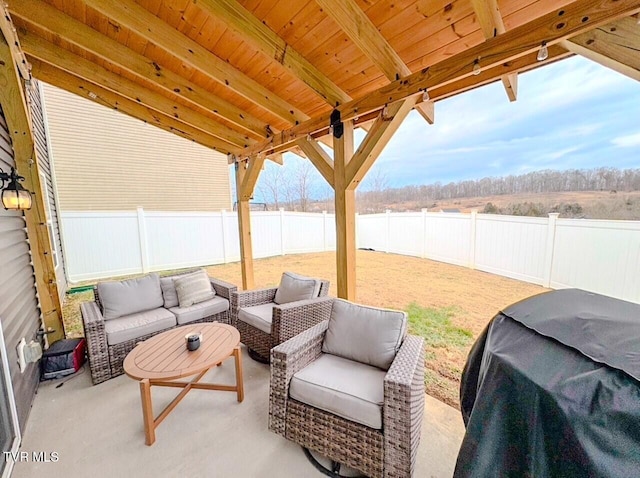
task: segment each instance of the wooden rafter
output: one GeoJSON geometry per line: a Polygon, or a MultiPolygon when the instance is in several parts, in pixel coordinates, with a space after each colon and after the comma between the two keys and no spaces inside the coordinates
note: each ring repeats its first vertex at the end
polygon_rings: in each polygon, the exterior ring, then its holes
{"type": "Polygon", "coordinates": [[[561,45],[573,53],[578,54],[636,80],[640,81],[640,30],[635,17],[628,17],[592,30],[562,42],[561,45]]]}
{"type": "Polygon", "coordinates": [[[31,123],[26,104],[22,82],[17,66],[20,60],[14,57],[11,49],[5,40],[4,35],[0,33],[0,100],[11,138],[16,168],[19,174],[25,177],[24,187],[33,192],[33,208],[24,212],[36,285],[43,322],[47,328],[55,329],[55,332],[49,335],[49,341],[55,341],[65,337],[62,319],[62,311],[58,291],[50,237],[48,232],[45,206],[40,181],[39,168],[33,138],[31,123]]]}
{"type": "Polygon", "coordinates": [[[212,149],[217,150],[220,145],[220,140],[177,119],[162,114],[135,101],[131,100],[109,90],[71,74],[54,66],[48,64],[27,55],[28,60],[32,65],[32,73],[35,78],[104,106],[121,112],[144,122],[212,149]]]}
{"type": "Polygon", "coordinates": [[[11,0],[10,10],[14,17],[21,20],[27,32],[33,32],[29,25],[35,25],[107,61],[112,64],[156,85],[172,95],[177,94],[194,105],[232,123],[237,128],[257,139],[266,137],[266,124],[230,103],[212,94],[203,88],[154,62],[69,16],[41,0],[11,0]]]}
{"type": "Polygon", "coordinates": [[[28,54],[45,62],[57,66],[90,82],[102,86],[130,99],[145,105],[165,115],[179,119],[195,128],[219,138],[218,149],[223,152],[228,152],[244,143],[250,143],[247,137],[222,125],[211,118],[181,105],[154,91],[145,88],[139,84],[124,78],[92,63],[39,37],[30,34],[26,34],[22,36],[22,46],[28,54]]]}
{"type": "MultiPolygon", "coordinates": [[[[470,0],[482,31],[486,39],[492,38],[507,32],[499,8],[497,0],[470,0]]],[[[504,75],[501,79],[510,101],[516,101],[517,97],[517,74],[504,75]]]]}
{"type": "Polygon", "coordinates": [[[213,80],[222,84],[273,114],[292,124],[309,119],[307,115],[278,96],[210,52],[199,44],[181,33],[142,7],[131,0],[120,0],[116,2],[109,0],[85,0],[86,4],[111,19],[111,21],[134,31],[149,41],[160,47],[183,62],[198,70],[213,80]]]}
{"type": "MultiPolygon", "coordinates": [[[[480,57],[482,68],[491,68],[537,51],[544,41],[550,46],[570,37],[575,36],[621,17],[628,16],[640,11],[640,6],[636,0],[608,0],[596,2],[592,0],[578,0],[559,11],[552,12],[528,23],[462,52],[452,57],[400,80],[395,81],[361,98],[347,103],[338,107],[343,120],[349,120],[420,93],[425,89],[437,88],[472,75],[474,64],[480,57]]],[[[245,157],[295,142],[299,138],[326,129],[330,119],[330,114],[323,114],[301,124],[283,131],[277,136],[242,151],[239,155],[245,157]]]]}
{"type": "MultiPolygon", "coordinates": [[[[332,18],[345,33],[358,47],[386,76],[391,81],[411,75],[411,71],[401,58],[354,0],[315,0],[323,8],[324,12],[332,18]]],[[[424,105],[420,102],[416,104],[417,111],[432,125],[434,121],[434,104],[428,100],[424,105]]]]}
{"type": "Polygon", "coordinates": [[[570,40],[565,40],[560,44],[571,52],[584,57],[599,64],[631,78],[637,81],[640,81],[640,70],[630,66],[615,59],[596,50],[570,40]]]}
{"type": "Polygon", "coordinates": [[[287,68],[298,78],[333,106],[351,100],[351,97],[328,78],[267,26],[235,0],[199,0],[197,5],[211,15],[219,18],[268,57],[273,58],[287,68]]]}

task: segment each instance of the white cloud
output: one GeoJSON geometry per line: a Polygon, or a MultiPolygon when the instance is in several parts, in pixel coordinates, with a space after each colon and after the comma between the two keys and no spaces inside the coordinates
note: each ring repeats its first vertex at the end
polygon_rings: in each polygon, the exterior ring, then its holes
{"type": "Polygon", "coordinates": [[[617,137],[612,139],[611,143],[618,147],[629,147],[640,146],[640,132],[634,134],[617,137]]]}
{"type": "Polygon", "coordinates": [[[575,147],[569,147],[560,150],[551,152],[544,155],[544,159],[552,160],[556,160],[561,158],[569,154],[579,150],[581,148],[575,147]]]}

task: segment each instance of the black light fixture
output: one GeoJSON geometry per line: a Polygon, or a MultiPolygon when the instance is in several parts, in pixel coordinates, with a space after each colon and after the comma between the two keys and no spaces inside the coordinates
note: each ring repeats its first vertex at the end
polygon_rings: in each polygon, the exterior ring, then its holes
{"type": "Polygon", "coordinates": [[[31,193],[20,184],[25,178],[17,174],[14,168],[11,168],[11,173],[6,173],[0,169],[0,190],[2,190],[1,196],[2,204],[5,210],[29,210],[32,206],[32,198],[31,193]],[[6,188],[4,183],[8,183],[6,188]]]}

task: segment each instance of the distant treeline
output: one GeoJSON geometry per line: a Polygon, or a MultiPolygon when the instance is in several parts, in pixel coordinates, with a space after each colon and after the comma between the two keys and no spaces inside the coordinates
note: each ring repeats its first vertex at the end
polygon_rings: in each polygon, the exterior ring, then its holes
{"type": "Polygon", "coordinates": [[[371,189],[360,193],[359,197],[365,199],[367,195],[379,195],[384,191],[385,200],[391,202],[409,201],[418,199],[427,200],[442,200],[467,197],[476,197],[525,193],[535,193],[573,191],[595,191],[599,190],[616,191],[640,191],[640,169],[595,168],[597,169],[575,169],[562,171],[546,170],[538,171],[520,175],[511,175],[504,177],[490,177],[477,180],[468,180],[443,184],[439,182],[427,185],[415,186],[407,186],[400,188],[371,189]]]}

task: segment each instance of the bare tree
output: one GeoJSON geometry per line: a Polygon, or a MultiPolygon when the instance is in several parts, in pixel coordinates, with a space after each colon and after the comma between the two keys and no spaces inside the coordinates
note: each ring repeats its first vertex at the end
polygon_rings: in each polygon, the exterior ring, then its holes
{"type": "Polygon", "coordinates": [[[285,186],[286,180],[284,176],[282,167],[274,164],[267,164],[264,171],[260,175],[256,187],[262,197],[266,203],[272,205],[277,209],[281,208],[282,197],[285,196],[283,187],[285,186]]]}
{"type": "Polygon", "coordinates": [[[309,210],[309,204],[314,191],[316,180],[315,170],[312,164],[307,160],[299,162],[293,173],[291,185],[298,203],[301,211],[305,212],[309,210]]]}
{"type": "Polygon", "coordinates": [[[389,200],[389,185],[390,183],[388,175],[382,170],[378,168],[375,168],[368,173],[362,186],[362,193],[358,194],[358,202],[361,203],[360,212],[379,212],[384,210],[389,200]]]}

